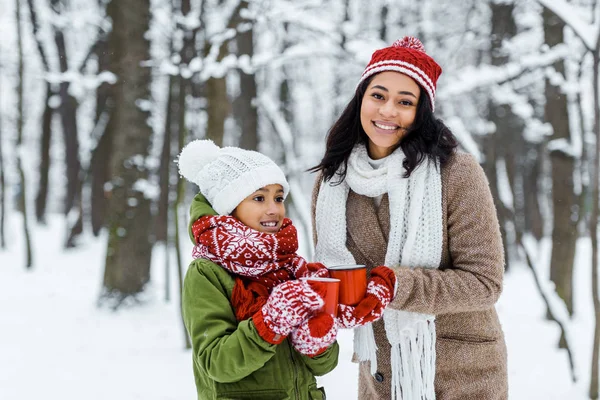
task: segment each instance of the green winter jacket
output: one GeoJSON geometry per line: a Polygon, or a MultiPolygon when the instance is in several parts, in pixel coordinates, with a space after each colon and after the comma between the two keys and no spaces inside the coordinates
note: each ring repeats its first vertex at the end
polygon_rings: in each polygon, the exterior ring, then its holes
{"type": "MultiPolygon", "coordinates": [[[[184,281],[183,298],[183,318],[193,346],[193,368],[199,400],[228,399],[295,399],[302,400],[325,399],[324,390],[317,388],[315,376],[323,375],[331,371],[337,364],[339,348],[336,342],[326,351],[317,357],[311,358],[296,352],[287,339],[279,345],[272,345],[261,338],[251,319],[238,323],[230,302],[234,279],[226,270],[211,261],[203,259],[195,259],[190,265],[184,281]]],[[[196,195],[191,207],[191,223],[201,216],[215,213],[202,195],[196,195]]]]}

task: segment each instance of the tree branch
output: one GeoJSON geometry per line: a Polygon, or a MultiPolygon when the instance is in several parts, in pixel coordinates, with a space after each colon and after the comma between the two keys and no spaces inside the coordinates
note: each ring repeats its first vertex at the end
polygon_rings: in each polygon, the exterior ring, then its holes
{"type": "Polygon", "coordinates": [[[557,323],[565,340],[565,348],[567,352],[572,381],[577,382],[577,374],[574,361],[573,353],[571,349],[573,336],[570,333],[568,321],[568,312],[562,299],[559,298],[558,294],[554,291],[545,287],[542,282],[538,274],[537,269],[533,260],[540,258],[535,255],[530,255],[531,250],[529,250],[522,240],[518,240],[518,245],[525,256],[528,266],[532,273],[537,288],[546,306],[549,317],[557,323]],[[559,309],[565,309],[561,312],[559,309]]]}
{"type": "Polygon", "coordinates": [[[494,85],[500,85],[516,79],[527,73],[546,67],[553,64],[558,60],[566,58],[571,55],[572,51],[569,47],[564,44],[559,44],[542,54],[536,54],[522,58],[520,62],[513,62],[500,66],[494,66],[490,65],[471,68],[466,68],[460,71],[460,75],[463,79],[457,76],[453,83],[448,84],[445,89],[438,92],[438,96],[440,99],[472,91],[481,88],[494,85]]]}
{"type": "Polygon", "coordinates": [[[590,24],[578,15],[573,12],[574,6],[568,3],[564,0],[537,0],[541,5],[551,11],[567,25],[571,28],[576,35],[580,38],[588,50],[593,51],[596,49],[599,27],[599,23],[590,24]]]}

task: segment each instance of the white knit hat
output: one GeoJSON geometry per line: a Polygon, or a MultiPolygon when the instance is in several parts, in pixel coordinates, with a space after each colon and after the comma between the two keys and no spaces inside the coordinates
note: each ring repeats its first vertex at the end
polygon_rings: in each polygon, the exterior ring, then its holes
{"type": "Polygon", "coordinates": [[[178,159],[179,172],[187,180],[199,186],[201,192],[211,204],[215,211],[221,215],[228,215],[247,197],[259,189],[271,184],[279,184],[283,187],[285,199],[289,192],[289,185],[283,172],[270,158],[258,152],[232,147],[219,148],[212,140],[194,140],[183,148],[178,159]]]}

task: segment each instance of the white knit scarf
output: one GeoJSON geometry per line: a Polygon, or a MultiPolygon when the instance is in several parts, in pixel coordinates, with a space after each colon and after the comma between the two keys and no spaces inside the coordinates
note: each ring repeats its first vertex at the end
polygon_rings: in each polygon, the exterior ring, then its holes
{"type": "MultiPolygon", "coordinates": [[[[370,165],[366,145],[356,145],[349,157],[345,179],[341,184],[321,183],[316,208],[316,227],[318,235],[315,260],[328,265],[352,264],[356,261],[346,246],[347,235],[346,224],[346,203],[350,189],[361,196],[376,197],[388,192],[390,216],[390,229],[384,265],[391,267],[399,266],[412,267],[438,268],[440,264],[443,239],[441,177],[439,169],[428,160],[419,165],[407,179],[403,177],[404,172],[403,163],[405,156],[400,148],[394,151],[379,168],[375,169],[370,165]]],[[[387,338],[392,347],[391,354],[392,380],[392,399],[415,400],[426,400],[435,399],[434,385],[435,369],[435,344],[436,340],[434,316],[386,308],[383,317],[387,338]]],[[[372,375],[377,371],[377,350],[371,324],[355,329],[354,348],[360,361],[370,361],[372,375]]],[[[402,281],[396,284],[401,287],[402,281]]]]}

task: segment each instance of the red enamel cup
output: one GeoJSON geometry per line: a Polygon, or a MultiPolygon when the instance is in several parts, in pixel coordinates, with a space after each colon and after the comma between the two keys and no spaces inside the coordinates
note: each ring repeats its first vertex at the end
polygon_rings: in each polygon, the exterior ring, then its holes
{"type": "Polygon", "coordinates": [[[340,280],[339,295],[339,303],[352,306],[356,305],[365,297],[367,288],[367,272],[366,265],[353,264],[351,265],[340,265],[328,267],[331,278],[336,278],[340,280]]]}
{"type": "Polygon", "coordinates": [[[315,282],[320,282],[325,284],[326,288],[326,293],[324,299],[325,303],[323,309],[324,312],[326,312],[334,317],[337,317],[338,303],[339,290],[340,284],[340,280],[335,278],[315,277],[300,278],[308,283],[315,282]]]}

